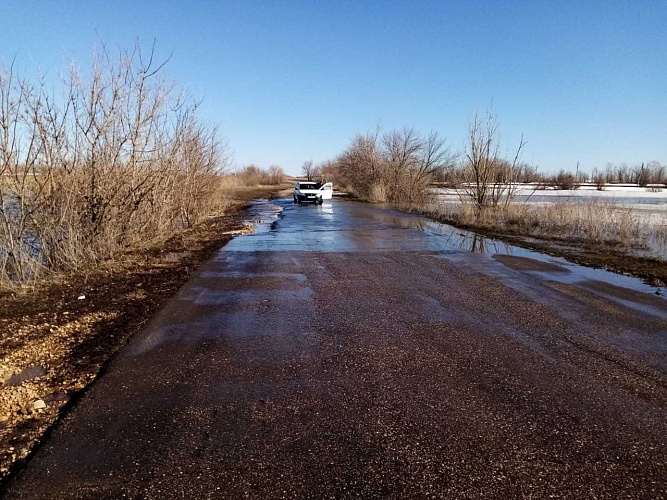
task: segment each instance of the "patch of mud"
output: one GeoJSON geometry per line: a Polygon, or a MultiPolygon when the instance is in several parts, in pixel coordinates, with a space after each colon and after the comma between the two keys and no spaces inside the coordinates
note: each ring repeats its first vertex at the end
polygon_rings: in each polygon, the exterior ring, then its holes
{"type": "Polygon", "coordinates": [[[555,273],[570,273],[569,270],[556,264],[540,261],[534,259],[523,257],[508,255],[495,255],[493,258],[512,269],[520,271],[533,271],[555,273]]]}

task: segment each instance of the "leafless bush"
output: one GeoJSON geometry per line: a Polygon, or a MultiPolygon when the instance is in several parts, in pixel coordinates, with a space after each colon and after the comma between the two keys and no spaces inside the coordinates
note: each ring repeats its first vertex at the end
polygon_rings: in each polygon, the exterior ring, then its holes
{"type": "Polygon", "coordinates": [[[269,178],[268,173],[257,166],[253,165],[247,165],[240,170],[236,175],[244,186],[255,186],[264,184],[268,184],[269,178]]]}
{"type": "Polygon", "coordinates": [[[600,191],[604,191],[606,182],[606,177],[603,172],[599,171],[598,169],[594,169],[592,175],[592,180],[596,187],[596,190],[600,191]]]}
{"type": "Polygon", "coordinates": [[[468,144],[464,161],[460,169],[460,191],[463,198],[473,203],[478,216],[487,209],[497,207],[501,204],[506,205],[513,199],[521,176],[522,166],[519,161],[522,150],[525,144],[522,138],[512,160],[500,156],[500,144],[498,138],[496,117],[490,111],[482,121],[476,114],[468,126],[468,144]]]}
{"type": "Polygon", "coordinates": [[[275,165],[271,165],[268,170],[270,185],[278,185],[282,184],[285,177],[284,170],[279,166],[275,165]]]}
{"type": "Polygon", "coordinates": [[[138,47],[113,59],[106,51],[96,61],[87,78],[74,65],[61,83],[61,95],[52,90],[53,84],[40,79],[35,83],[17,75],[13,67],[0,72],[0,268],[0,284],[21,283],[38,279],[48,272],[79,269],[136,245],[162,239],[179,229],[196,223],[209,214],[217,202],[215,194],[220,172],[226,163],[225,144],[218,140],[215,128],[201,122],[197,115],[197,104],[160,77],[163,64],[155,64],[152,51],[145,59],[138,47]]]}
{"type": "Polygon", "coordinates": [[[379,131],[355,137],[352,143],[337,161],[340,174],[360,198],[375,202],[413,203],[423,198],[428,192],[429,186],[441,171],[453,163],[455,157],[440,136],[434,132],[426,136],[421,135],[413,129],[405,128],[380,135],[379,131]]]}
{"type": "Polygon", "coordinates": [[[552,179],[551,183],[555,188],[563,190],[572,190],[576,189],[579,185],[577,182],[576,176],[573,174],[561,169],[557,175],[552,179]]]}
{"type": "Polygon", "coordinates": [[[274,185],[278,185],[282,183],[285,175],[283,170],[280,166],[272,165],[267,171],[255,165],[247,165],[237,172],[229,176],[226,184],[231,187],[245,187],[274,185]]]}

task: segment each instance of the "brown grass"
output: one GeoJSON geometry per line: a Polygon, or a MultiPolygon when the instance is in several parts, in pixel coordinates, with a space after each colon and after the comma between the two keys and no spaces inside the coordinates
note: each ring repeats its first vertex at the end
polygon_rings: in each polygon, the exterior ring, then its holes
{"type": "Polygon", "coordinates": [[[441,220],[468,227],[486,229],[505,233],[556,239],[575,242],[597,243],[612,246],[649,257],[663,259],[667,256],[667,225],[663,219],[631,208],[624,207],[612,201],[593,201],[595,202],[529,204],[511,203],[506,206],[478,213],[472,204],[455,202],[449,203],[431,203],[424,208],[425,212],[441,220]]]}
{"type": "Polygon", "coordinates": [[[137,51],[124,52],[115,58],[106,53],[100,56],[86,77],[73,66],[67,78],[52,87],[50,82],[18,76],[13,67],[0,72],[0,182],[0,288],[31,286],[55,273],[84,271],[131,249],[163,241],[182,229],[195,225],[224,208],[224,198],[216,196],[221,173],[227,163],[225,143],[217,138],[216,128],[198,118],[198,103],[161,78],[158,63],[137,51]],[[63,98],[53,97],[62,92],[63,98]]]}

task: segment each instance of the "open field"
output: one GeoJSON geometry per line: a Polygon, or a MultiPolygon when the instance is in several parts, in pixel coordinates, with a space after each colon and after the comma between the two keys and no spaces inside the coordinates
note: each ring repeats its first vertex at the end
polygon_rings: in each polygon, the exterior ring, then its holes
{"type": "MultiPolygon", "coordinates": [[[[545,203],[576,203],[599,202],[610,202],[619,207],[652,212],[662,216],[667,216],[661,212],[667,212],[667,189],[639,187],[635,185],[607,185],[603,190],[599,190],[593,185],[588,185],[572,190],[546,189],[536,189],[537,186],[523,185],[517,191],[514,200],[518,203],[540,204],[545,203]]],[[[457,202],[461,199],[456,189],[448,188],[438,188],[434,190],[439,201],[448,202],[457,202]]]]}

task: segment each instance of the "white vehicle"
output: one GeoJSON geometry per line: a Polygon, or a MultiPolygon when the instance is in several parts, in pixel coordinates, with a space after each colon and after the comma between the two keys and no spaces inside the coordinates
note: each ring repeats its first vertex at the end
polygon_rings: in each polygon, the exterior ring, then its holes
{"type": "Polygon", "coordinates": [[[298,182],[295,187],[293,197],[295,203],[312,202],[321,204],[324,200],[328,200],[332,199],[333,191],[333,185],[331,181],[324,184],[313,182],[298,182]]]}

